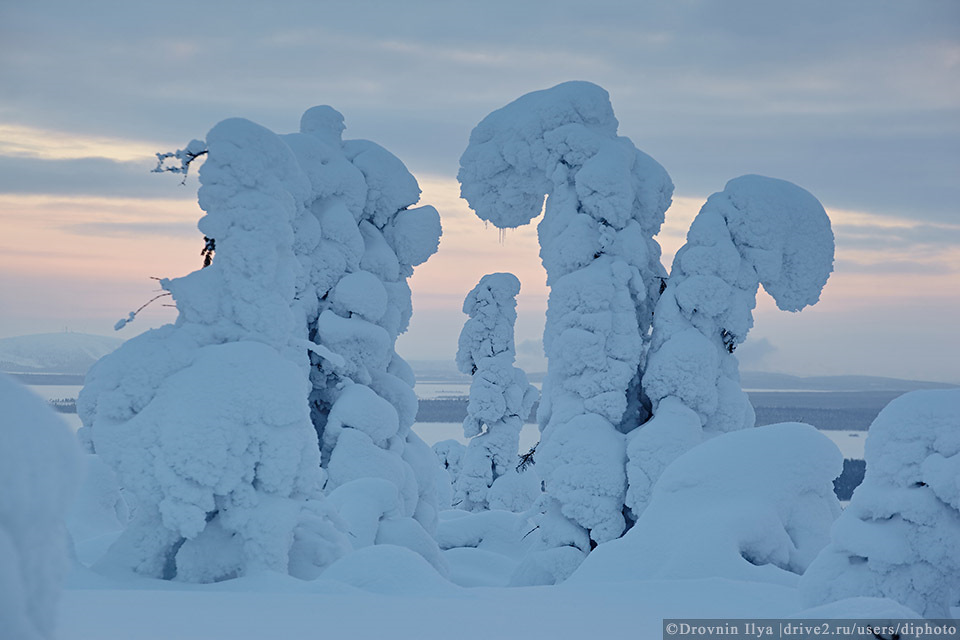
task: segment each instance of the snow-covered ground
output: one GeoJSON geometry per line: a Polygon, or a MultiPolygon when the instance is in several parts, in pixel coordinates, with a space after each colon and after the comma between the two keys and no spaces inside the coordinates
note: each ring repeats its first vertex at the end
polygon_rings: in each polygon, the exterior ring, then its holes
{"type": "Polygon", "coordinates": [[[353,640],[456,638],[460,640],[503,638],[555,640],[566,638],[660,638],[663,617],[782,617],[799,612],[795,589],[720,579],[676,581],[641,581],[596,585],[466,589],[416,576],[391,575],[363,589],[328,580],[306,583],[275,575],[237,580],[230,584],[195,586],[150,583],[111,585],[74,579],[74,584],[62,594],[59,640],[121,639],[152,640],[237,640],[343,638],[353,640]]]}

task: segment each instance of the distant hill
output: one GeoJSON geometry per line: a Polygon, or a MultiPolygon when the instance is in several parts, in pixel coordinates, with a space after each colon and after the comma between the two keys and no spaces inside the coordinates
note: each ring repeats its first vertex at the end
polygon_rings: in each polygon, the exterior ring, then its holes
{"type": "Polygon", "coordinates": [[[936,389],[955,388],[959,385],[943,383],[858,375],[800,377],[786,374],[763,372],[741,372],[741,384],[743,389],[766,390],[830,391],[895,391],[904,392],[922,389],[936,389]]]}
{"type": "Polygon", "coordinates": [[[62,374],[82,377],[95,362],[121,345],[123,340],[111,337],[89,334],[69,332],[37,334],[4,338],[0,338],[0,371],[11,373],[46,374],[62,374]]]}

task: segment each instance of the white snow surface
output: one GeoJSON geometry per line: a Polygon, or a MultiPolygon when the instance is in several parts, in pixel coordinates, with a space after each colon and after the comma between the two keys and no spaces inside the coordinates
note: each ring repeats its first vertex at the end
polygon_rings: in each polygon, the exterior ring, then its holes
{"type": "Polygon", "coordinates": [[[769,582],[792,586],[829,539],[829,528],[840,512],[840,505],[833,491],[833,481],[842,471],[842,456],[834,444],[814,427],[798,423],[783,423],[725,434],[698,445],[673,461],[663,472],[653,490],[650,502],[631,530],[621,538],[602,545],[591,553],[570,580],[572,584],[632,579],[637,576],[653,579],[718,577],[744,581],[769,582]]]}
{"type": "Polygon", "coordinates": [[[801,581],[801,594],[806,604],[817,605],[857,596],[888,597],[929,618],[947,617],[960,596],[960,422],[960,389],[915,391],[894,399],[871,424],[865,446],[866,474],[847,507],[832,529],[830,545],[817,557],[801,581]]]}
{"type": "Polygon", "coordinates": [[[39,398],[7,376],[0,374],[0,488],[0,636],[22,640],[48,640],[54,638],[57,605],[63,580],[68,569],[67,542],[64,518],[80,476],[80,450],[67,425],[39,398]]]}

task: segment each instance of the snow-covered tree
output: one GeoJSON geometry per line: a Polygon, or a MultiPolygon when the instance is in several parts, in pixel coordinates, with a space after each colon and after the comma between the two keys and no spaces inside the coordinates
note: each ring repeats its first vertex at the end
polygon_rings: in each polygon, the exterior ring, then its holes
{"type": "MultiPolygon", "coordinates": [[[[547,206],[538,230],[541,257],[551,289],[544,340],[548,366],[538,418],[543,437],[537,452],[537,468],[556,507],[544,506],[544,511],[562,513],[581,533],[554,543],[575,545],[586,553],[591,544],[617,538],[627,525],[622,514],[626,488],[624,435],[646,419],[639,387],[652,310],[664,271],[660,263],[660,246],[652,239],[659,231],[674,188],[666,172],[656,161],[636,149],[629,139],[617,135],[618,124],[605,90],[587,82],[570,82],[524,96],[484,118],[471,133],[470,142],[461,159],[461,193],[479,217],[503,229],[527,224],[547,206]]],[[[541,522],[540,532],[550,538],[549,525],[541,522]]]]}
{"type": "MultiPolygon", "coordinates": [[[[357,528],[369,530],[382,520],[405,520],[388,526],[406,528],[415,539],[410,544],[417,547],[429,546],[430,533],[436,528],[438,506],[436,462],[432,452],[410,429],[418,412],[412,370],[395,352],[395,342],[408,325],[412,313],[411,294],[407,281],[416,267],[437,251],[441,231],[439,213],[431,206],[409,208],[419,200],[420,187],[401,161],[380,146],[366,140],[341,140],[342,115],[328,107],[316,107],[303,114],[301,133],[283,136],[307,170],[315,190],[307,208],[315,214],[297,236],[310,282],[302,295],[307,336],[322,348],[313,352],[311,415],[322,448],[322,463],[328,474],[326,492],[356,493],[346,485],[363,478],[380,478],[394,486],[389,506],[371,522],[345,519],[354,541],[366,538],[357,534],[357,528]]],[[[374,541],[403,543],[384,528],[374,541]]]]}
{"type": "Polygon", "coordinates": [[[865,446],[866,472],[863,483],[855,490],[850,503],[832,527],[830,544],[818,555],[800,581],[800,593],[807,607],[859,596],[891,598],[929,618],[947,618],[960,597],[960,389],[913,391],[890,402],[871,424],[865,446]]]}
{"type": "Polygon", "coordinates": [[[409,368],[396,356],[392,345],[411,317],[410,293],[405,280],[437,248],[440,217],[432,207],[407,208],[420,197],[416,182],[398,159],[370,141],[342,141],[342,116],[330,107],[316,107],[303,114],[300,133],[280,136],[241,118],[216,125],[206,137],[199,201],[206,214],[198,225],[206,237],[216,240],[216,257],[209,267],[163,284],[177,302],[178,322],[136,337],[95,366],[77,403],[87,436],[136,501],[134,518],[103,563],[155,576],[209,582],[268,568],[309,579],[349,549],[354,522],[334,512],[322,494],[356,479],[388,476],[387,498],[369,498],[373,504],[396,503],[377,514],[375,525],[388,512],[400,519],[435,521],[432,453],[408,430],[417,411],[409,368]]]}
{"type": "Polygon", "coordinates": [[[56,623],[56,609],[62,582],[68,569],[67,542],[64,517],[80,474],[79,449],[68,427],[42,400],[8,377],[0,373],[0,488],[0,630],[4,638],[28,640],[52,640],[56,623]]]}
{"type": "Polygon", "coordinates": [[[460,468],[456,479],[454,501],[462,510],[476,511],[489,508],[488,493],[493,485],[516,468],[520,431],[537,398],[537,390],[529,384],[525,372],[514,366],[515,356],[514,326],[516,319],[516,296],[520,290],[520,281],[511,273],[492,273],[484,276],[465,298],[463,310],[469,317],[461,331],[456,361],[461,372],[472,376],[467,414],[463,424],[464,436],[471,439],[459,463],[460,468]]]}
{"type": "Polygon", "coordinates": [[[722,192],[711,195],[690,227],[685,245],[677,252],[669,278],[654,310],[651,350],[641,384],[652,405],[654,419],[628,436],[628,505],[636,516],[645,508],[651,489],[661,471],[678,455],[694,445],[707,436],[754,426],[755,414],[747,396],[741,389],[738,362],[734,352],[753,325],[753,312],[760,283],[782,310],[795,311],[816,303],[833,267],[834,241],[828,216],[816,198],[798,186],[782,180],[750,175],[731,180],[722,192]]]}

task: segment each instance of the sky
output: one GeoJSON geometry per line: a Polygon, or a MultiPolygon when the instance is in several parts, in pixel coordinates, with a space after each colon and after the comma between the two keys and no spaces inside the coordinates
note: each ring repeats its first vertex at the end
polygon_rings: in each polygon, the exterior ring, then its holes
{"type": "MultiPolygon", "coordinates": [[[[281,133],[295,131],[304,109],[327,103],[345,115],[345,138],[369,138],[395,153],[420,180],[423,203],[437,206],[445,229],[439,252],[413,276],[414,319],[397,347],[409,359],[452,359],[463,320],[462,299],[484,273],[513,270],[522,281],[517,330],[521,363],[536,370],[547,295],[533,225],[502,234],[477,219],[458,195],[456,172],[471,129],[487,114],[525,93],[570,80],[588,80],[607,88],[623,134],[667,168],[677,189],[660,240],[666,267],[705,198],[736,176],[754,173],[790,180],[817,196],[830,214],[837,243],[835,271],[816,306],[795,314],[780,312],[761,291],[753,331],[739,351],[741,368],[807,375],[866,374],[960,383],[960,4],[954,0],[769,2],[764,0],[566,1],[251,2],[23,1],[0,2],[0,337],[68,330],[111,335],[114,322],[156,295],[154,278],[182,276],[201,265],[195,177],[151,174],[155,152],[179,149],[226,117],[243,116],[281,133]]],[[[160,300],[116,336],[126,338],[177,317],[160,300]]]]}

